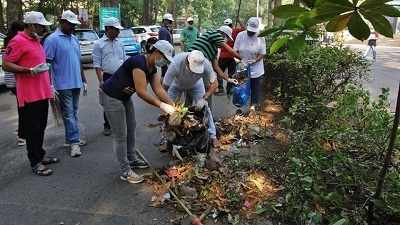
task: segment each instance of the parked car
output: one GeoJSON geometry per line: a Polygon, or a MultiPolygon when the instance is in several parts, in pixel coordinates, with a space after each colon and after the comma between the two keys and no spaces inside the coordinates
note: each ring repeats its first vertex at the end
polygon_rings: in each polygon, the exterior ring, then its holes
{"type": "Polygon", "coordinates": [[[173,43],[176,45],[180,45],[181,43],[181,33],[183,29],[173,29],[173,43]]]}
{"type": "Polygon", "coordinates": [[[145,48],[147,40],[151,37],[157,37],[158,39],[158,34],[160,26],[156,25],[151,25],[153,26],[141,26],[133,27],[131,28],[137,40],[140,44],[144,53],[145,49],[145,48]]]}
{"type": "Polygon", "coordinates": [[[4,40],[6,36],[7,35],[5,35],[1,33],[0,34],[0,50],[1,48],[0,57],[0,86],[4,86],[5,85],[4,76],[4,71],[2,65],[2,59],[4,44],[4,40]]]}
{"type": "Polygon", "coordinates": [[[122,43],[124,45],[125,51],[127,55],[137,55],[141,53],[141,46],[137,40],[136,39],[132,30],[133,29],[124,29],[120,31],[118,38],[122,43]]]}
{"type": "Polygon", "coordinates": [[[81,59],[82,63],[90,63],[92,62],[92,58],[93,46],[94,42],[98,40],[99,38],[97,34],[94,30],[88,29],[76,29],[75,31],[75,35],[76,35],[79,41],[81,54],[81,59]]]}

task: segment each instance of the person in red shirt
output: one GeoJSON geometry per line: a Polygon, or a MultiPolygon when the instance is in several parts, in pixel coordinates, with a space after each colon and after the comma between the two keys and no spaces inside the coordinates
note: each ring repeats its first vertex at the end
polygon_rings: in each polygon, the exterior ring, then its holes
{"type": "Polygon", "coordinates": [[[24,31],[19,32],[8,44],[3,60],[4,70],[15,73],[18,105],[21,111],[21,115],[22,128],[25,134],[28,157],[33,173],[39,176],[46,176],[51,175],[53,171],[44,165],[59,162],[59,158],[45,157],[46,153],[43,147],[43,143],[48,114],[49,100],[53,95],[50,83],[50,79],[48,71],[49,67],[46,62],[46,57],[45,52],[40,42],[40,36],[45,32],[45,26],[51,25],[40,12],[31,11],[24,14],[24,31]]]}
{"type": "MultiPolygon", "coordinates": [[[[232,54],[227,51],[226,49],[222,48],[221,49],[221,50],[219,58],[219,65],[223,72],[224,71],[228,68],[228,74],[230,78],[236,71],[236,63],[232,54]]],[[[229,18],[224,21],[224,25],[226,25],[232,28],[232,36],[233,40],[229,40],[227,43],[232,49],[235,41],[238,34],[239,33],[245,30],[245,27],[238,18],[238,21],[241,27],[233,28],[233,21],[229,18]]],[[[221,96],[224,92],[223,81],[221,78],[218,78],[218,90],[216,94],[220,94],[221,96]]],[[[232,83],[228,83],[227,86],[227,94],[229,95],[232,87],[232,83]]]]}

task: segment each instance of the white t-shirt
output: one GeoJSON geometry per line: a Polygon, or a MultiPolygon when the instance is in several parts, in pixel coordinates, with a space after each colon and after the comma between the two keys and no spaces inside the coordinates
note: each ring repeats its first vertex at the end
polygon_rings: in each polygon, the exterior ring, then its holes
{"type": "MultiPolygon", "coordinates": [[[[244,31],[239,33],[234,44],[234,49],[238,52],[241,57],[243,61],[254,60],[257,58],[257,54],[265,55],[266,53],[266,43],[264,37],[259,37],[255,35],[251,37],[247,35],[247,31],[244,31]]],[[[261,60],[256,63],[250,66],[251,74],[251,78],[257,78],[263,75],[264,73],[264,67],[263,60],[261,60]]]]}

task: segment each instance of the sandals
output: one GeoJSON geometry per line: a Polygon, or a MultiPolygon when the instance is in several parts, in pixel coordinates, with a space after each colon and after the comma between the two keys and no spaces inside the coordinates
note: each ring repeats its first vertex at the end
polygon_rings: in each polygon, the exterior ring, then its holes
{"type": "Polygon", "coordinates": [[[42,161],[40,162],[44,165],[46,165],[58,163],[60,162],[60,159],[55,157],[44,157],[42,161]]]}
{"type": "Polygon", "coordinates": [[[52,175],[53,171],[42,164],[40,163],[38,164],[34,167],[32,167],[32,171],[35,175],[42,176],[48,176],[52,175]]]}

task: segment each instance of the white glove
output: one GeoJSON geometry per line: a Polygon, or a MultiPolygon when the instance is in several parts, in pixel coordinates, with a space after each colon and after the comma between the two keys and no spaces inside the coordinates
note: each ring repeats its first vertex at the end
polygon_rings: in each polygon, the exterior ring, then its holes
{"type": "Polygon", "coordinates": [[[238,85],[239,84],[238,80],[230,78],[228,80],[229,83],[233,83],[234,85],[238,85]]]}
{"type": "Polygon", "coordinates": [[[161,102],[160,107],[161,110],[170,115],[176,111],[176,109],[171,105],[161,102]]]}
{"type": "Polygon", "coordinates": [[[49,70],[50,69],[49,64],[45,63],[41,63],[43,64],[40,64],[32,68],[31,69],[31,73],[35,75],[49,70]]]}
{"type": "Polygon", "coordinates": [[[88,90],[88,86],[86,82],[83,82],[83,96],[87,96],[88,90]]]}

